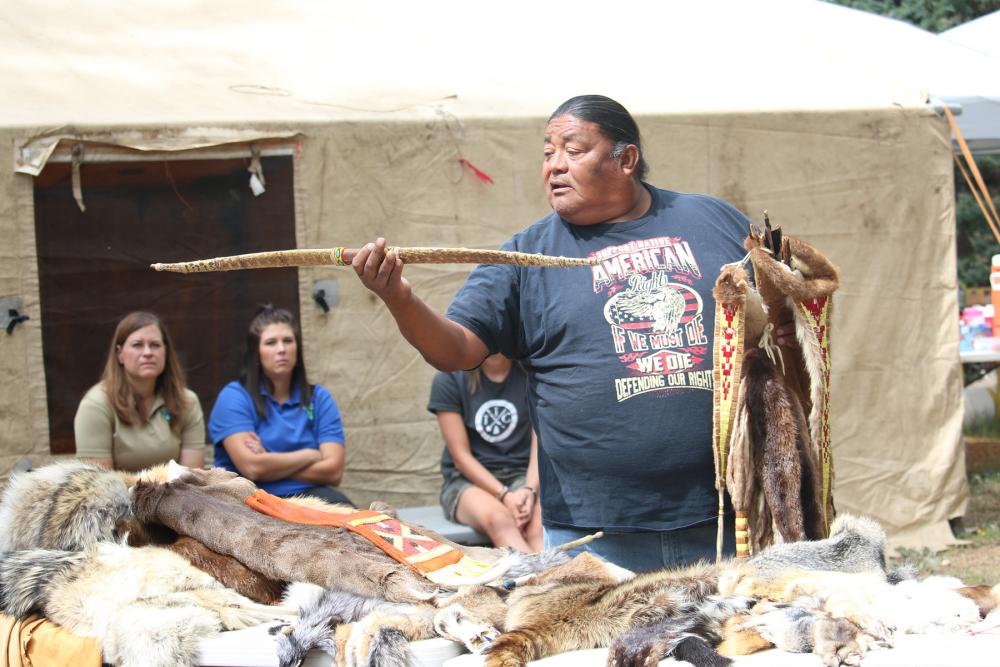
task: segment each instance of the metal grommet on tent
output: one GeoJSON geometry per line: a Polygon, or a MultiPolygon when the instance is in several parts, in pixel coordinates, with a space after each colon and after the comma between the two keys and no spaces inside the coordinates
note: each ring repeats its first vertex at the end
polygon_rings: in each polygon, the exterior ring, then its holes
{"type": "Polygon", "coordinates": [[[84,157],[84,148],[82,143],[77,143],[73,145],[71,152],[71,176],[73,196],[81,212],[86,212],[86,207],[83,200],[80,171],[84,157]]]}

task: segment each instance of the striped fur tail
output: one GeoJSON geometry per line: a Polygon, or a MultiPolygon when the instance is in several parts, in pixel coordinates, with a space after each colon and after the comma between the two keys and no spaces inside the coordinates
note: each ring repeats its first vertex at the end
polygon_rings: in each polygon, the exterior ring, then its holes
{"type": "Polygon", "coordinates": [[[407,667],[413,663],[408,640],[403,631],[399,627],[386,626],[378,629],[372,637],[369,646],[369,654],[366,664],[381,667],[407,667]]]}
{"type": "Polygon", "coordinates": [[[44,613],[44,604],[48,586],[57,578],[64,574],[85,558],[85,554],[81,552],[35,549],[8,552],[0,555],[0,609],[11,616],[22,618],[34,612],[44,613]]]}
{"type": "Polygon", "coordinates": [[[675,617],[662,619],[653,623],[634,626],[616,639],[609,650],[609,663],[624,667],[644,667],[651,664],[658,664],[663,657],[672,656],[678,660],[704,667],[723,667],[732,663],[730,658],[720,655],[714,648],[722,639],[722,629],[726,620],[737,614],[746,612],[751,602],[750,598],[709,596],[702,601],[689,605],[675,617]]]}

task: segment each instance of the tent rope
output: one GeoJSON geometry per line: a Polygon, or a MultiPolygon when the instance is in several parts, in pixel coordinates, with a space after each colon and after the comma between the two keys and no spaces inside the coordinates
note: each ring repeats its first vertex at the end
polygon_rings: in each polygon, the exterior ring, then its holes
{"type": "Polygon", "coordinates": [[[946,104],[942,108],[958,144],[962,154],[974,179],[971,179],[957,154],[952,149],[952,155],[983,214],[996,240],[1000,244],[1000,218],[994,205],[992,198],[964,137],[953,115],[946,104]]]}

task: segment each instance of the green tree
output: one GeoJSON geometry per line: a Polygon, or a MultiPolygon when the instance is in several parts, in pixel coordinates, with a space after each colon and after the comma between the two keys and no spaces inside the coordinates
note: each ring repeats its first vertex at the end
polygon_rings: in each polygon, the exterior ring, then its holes
{"type": "Polygon", "coordinates": [[[905,21],[929,31],[937,33],[1000,9],[1000,0],[831,0],[836,4],[850,7],[872,13],[905,21]]]}
{"type": "MultiPolygon", "coordinates": [[[[992,255],[1000,253],[1000,246],[990,229],[982,211],[970,191],[963,177],[956,169],[956,239],[958,262],[958,276],[960,284],[964,287],[988,286],[989,282],[990,267],[992,255]]],[[[997,192],[1000,187],[1000,156],[987,156],[982,155],[974,157],[996,207],[1000,212],[1000,197],[997,192]]]]}

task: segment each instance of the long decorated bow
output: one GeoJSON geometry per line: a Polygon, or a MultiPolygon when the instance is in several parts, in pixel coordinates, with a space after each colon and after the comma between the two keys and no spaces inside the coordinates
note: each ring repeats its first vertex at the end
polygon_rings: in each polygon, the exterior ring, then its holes
{"type": "MultiPolygon", "coordinates": [[[[295,249],[255,253],[175,263],[157,263],[150,265],[153,270],[186,273],[225,271],[251,269],[330,265],[337,266],[348,266],[360,249],[336,247],[325,249],[295,249]]],[[[457,263],[480,264],[503,264],[523,266],[562,267],[589,266],[597,263],[597,258],[574,258],[509,251],[455,248],[408,247],[388,247],[385,252],[396,254],[405,264],[450,264],[457,263]]]]}

